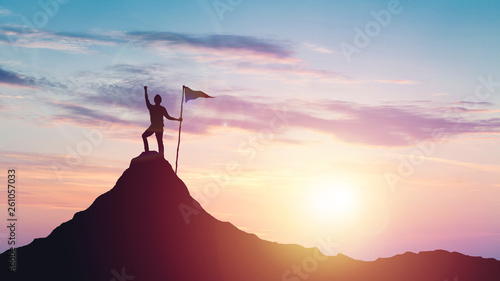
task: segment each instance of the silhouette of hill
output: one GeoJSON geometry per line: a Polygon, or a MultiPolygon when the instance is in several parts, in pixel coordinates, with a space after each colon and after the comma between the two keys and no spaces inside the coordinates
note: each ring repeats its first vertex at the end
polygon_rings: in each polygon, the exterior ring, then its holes
{"type": "Polygon", "coordinates": [[[500,261],[441,251],[410,253],[369,262],[355,260],[341,254],[331,257],[324,256],[315,248],[306,248],[296,245],[287,245],[266,241],[240,230],[227,222],[221,222],[210,215],[191,197],[185,184],[175,175],[170,164],[155,152],[147,152],[132,160],[130,165],[111,190],[99,196],[89,208],[75,214],[73,218],[57,227],[48,237],[35,240],[28,245],[17,249],[17,273],[11,273],[6,270],[8,251],[0,255],[4,269],[0,269],[0,280],[205,280],[355,280],[414,281],[475,280],[500,280],[500,261]]]}

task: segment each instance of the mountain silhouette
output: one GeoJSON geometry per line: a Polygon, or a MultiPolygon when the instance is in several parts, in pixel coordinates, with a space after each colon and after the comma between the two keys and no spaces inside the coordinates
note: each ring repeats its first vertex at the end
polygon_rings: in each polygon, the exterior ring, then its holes
{"type": "Polygon", "coordinates": [[[0,255],[4,269],[0,269],[0,280],[100,280],[104,281],[137,280],[236,280],[287,280],[291,281],[310,280],[335,280],[434,281],[500,280],[500,261],[438,250],[430,252],[409,253],[370,262],[355,260],[341,254],[329,257],[322,255],[318,249],[266,241],[240,230],[228,222],[221,222],[210,215],[191,197],[185,184],[176,176],[170,164],[155,152],[146,152],[131,161],[130,166],[123,174],[112,189],[98,197],[89,208],[75,214],[73,218],[57,227],[47,238],[36,239],[28,245],[17,249],[17,272],[7,272],[8,250],[0,255]]]}

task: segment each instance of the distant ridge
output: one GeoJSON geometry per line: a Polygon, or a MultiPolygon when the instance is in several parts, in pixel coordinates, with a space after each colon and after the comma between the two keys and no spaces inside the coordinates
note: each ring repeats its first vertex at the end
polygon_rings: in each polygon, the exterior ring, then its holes
{"type": "Polygon", "coordinates": [[[427,281],[461,281],[500,280],[500,261],[438,250],[430,252],[408,253],[389,258],[383,258],[370,262],[358,261],[340,254],[333,257],[325,257],[315,248],[306,248],[296,245],[287,245],[266,241],[240,230],[227,222],[221,222],[210,215],[191,197],[185,184],[175,175],[170,164],[155,152],[149,152],[132,159],[130,166],[123,174],[112,189],[98,197],[89,208],[75,214],[73,218],[54,229],[48,237],[35,240],[28,245],[17,249],[17,273],[7,272],[7,251],[0,255],[4,268],[0,268],[0,280],[157,280],[261,280],[334,280],[427,281]],[[181,213],[182,207],[195,212],[188,217],[189,224],[181,213]]]}

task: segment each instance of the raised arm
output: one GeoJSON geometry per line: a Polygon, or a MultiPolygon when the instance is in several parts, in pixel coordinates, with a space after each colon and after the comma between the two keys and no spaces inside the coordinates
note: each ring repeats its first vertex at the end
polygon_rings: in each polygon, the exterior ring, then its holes
{"type": "Polygon", "coordinates": [[[152,106],[150,102],[149,101],[147,91],[147,86],[144,86],[145,94],[145,98],[146,104],[148,109],[152,106]]]}

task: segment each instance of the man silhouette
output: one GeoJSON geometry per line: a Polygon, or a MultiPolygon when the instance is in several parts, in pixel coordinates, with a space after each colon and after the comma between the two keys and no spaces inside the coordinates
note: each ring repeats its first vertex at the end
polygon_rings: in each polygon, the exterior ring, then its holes
{"type": "Polygon", "coordinates": [[[158,144],[159,152],[162,155],[164,155],[163,136],[163,125],[164,127],[163,118],[164,116],[170,120],[182,121],[182,118],[177,119],[170,116],[165,108],[166,107],[161,106],[160,104],[162,100],[160,95],[157,94],[154,98],[155,105],[153,105],[149,102],[147,90],[147,86],[144,86],[145,94],[145,98],[147,107],[150,113],[150,117],[151,125],[142,135],[144,146],[145,151],[148,152],[149,148],[147,138],[148,137],[155,133],[158,144]]]}

